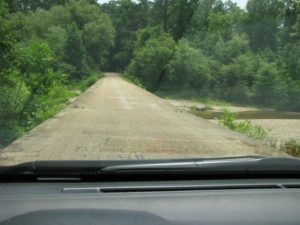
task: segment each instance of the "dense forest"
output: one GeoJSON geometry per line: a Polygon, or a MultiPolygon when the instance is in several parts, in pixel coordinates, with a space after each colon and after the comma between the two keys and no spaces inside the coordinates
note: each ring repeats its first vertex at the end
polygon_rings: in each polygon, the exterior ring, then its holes
{"type": "Polygon", "coordinates": [[[296,0],[249,0],[244,10],[231,1],[213,0],[141,0],[137,1],[125,0],[112,1],[99,5],[96,0],[0,0],[0,144],[4,145],[25,130],[30,129],[56,112],[55,107],[70,96],[69,88],[86,81],[101,71],[120,71],[132,79],[138,80],[145,88],[151,91],[165,90],[177,92],[181,90],[193,90],[201,96],[215,98],[238,103],[263,106],[286,110],[300,111],[300,2],[296,0]]]}

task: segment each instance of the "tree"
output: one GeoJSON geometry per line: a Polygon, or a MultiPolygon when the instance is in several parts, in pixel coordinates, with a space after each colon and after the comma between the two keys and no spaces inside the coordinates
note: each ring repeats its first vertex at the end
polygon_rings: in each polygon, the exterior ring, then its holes
{"type": "Polygon", "coordinates": [[[137,30],[141,29],[148,25],[150,19],[148,17],[150,10],[150,4],[148,0],[143,0],[138,3],[134,1],[128,0],[120,0],[116,1],[111,1],[107,3],[101,5],[102,10],[110,16],[111,20],[116,31],[114,46],[110,49],[109,62],[111,71],[112,70],[120,71],[124,70],[131,60],[133,56],[134,47],[134,43],[136,35],[137,30]]]}
{"type": "Polygon", "coordinates": [[[134,76],[138,77],[149,90],[156,90],[164,79],[166,79],[168,64],[173,56],[175,48],[175,43],[173,39],[168,34],[164,34],[158,38],[151,38],[146,41],[144,45],[136,49],[133,60],[132,60],[127,69],[127,73],[134,76]]]}
{"type": "Polygon", "coordinates": [[[224,13],[214,13],[209,16],[208,21],[209,21],[208,30],[209,33],[219,33],[222,37],[223,39],[227,40],[230,38],[231,32],[231,25],[229,15],[224,13]]]}
{"type": "Polygon", "coordinates": [[[191,24],[189,27],[189,33],[193,35],[201,33],[202,37],[205,36],[208,31],[209,23],[209,16],[213,13],[225,12],[224,11],[224,5],[222,1],[220,0],[199,0],[198,3],[192,18],[191,20],[191,24]]]}
{"type": "Polygon", "coordinates": [[[25,17],[26,24],[29,28],[29,32],[28,36],[32,36],[30,37],[33,38],[36,36],[42,39],[45,39],[49,28],[54,26],[56,27],[60,27],[66,29],[68,25],[71,21],[70,14],[66,7],[60,6],[55,6],[50,9],[51,10],[46,10],[38,8],[36,11],[32,12],[32,11],[28,12],[28,16],[25,17]]]}
{"type": "Polygon", "coordinates": [[[297,19],[295,25],[295,29],[298,40],[300,39],[300,4],[298,1],[297,6],[297,19]]]}
{"type": "Polygon", "coordinates": [[[210,80],[211,73],[210,68],[210,62],[209,58],[202,53],[200,49],[197,49],[190,46],[187,41],[183,40],[179,42],[179,43],[174,56],[170,63],[169,69],[170,71],[170,79],[173,85],[179,86],[184,87],[182,86],[188,85],[193,88],[207,88],[209,84],[210,80]]]}
{"type": "Polygon", "coordinates": [[[69,0],[4,0],[8,2],[9,6],[10,13],[13,13],[21,11],[23,12],[34,11],[38,8],[43,8],[41,9],[49,10],[52,6],[57,5],[63,5],[69,0]]]}
{"type": "Polygon", "coordinates": [[[190,25],[190,21],[191,21],[195,10],[197,5],[197,1],[195,0],[177,0],[175,1],[170,1],[169,6],[170,4],[169,9],[168,21],[166,21],[168,27],[170,27],[170,31],[175,41],[179,41],[184,35],[188,29],[190,25]]]}
{"type": "Polygon", "coordinates": [[[70,0],[66,5],[66,7],[70,13],[71,15],[71,20],[76,23],[77,27],[81,30],[83,29],[85,24],[91,22],[96,21],[102,13],[100,6],[97,4],[90,4],[88,1],[84,0],[70,0]]]}
{"type": "Polygon", "coordinates": [[[64,49],[67,37],[67,34],[65,29],[59,26],[51,26],[45,36],[49,46],[54,53],[56,57],[57,60],[63,60],[64,56],[64,49]]]}
{"type": "Polygon", "coordinates": [[[20,23],[11,23],[9,19],[8,3],[1,1],[0,4],[0,66],[0,127],[5,126],[3,123],[2,119],[8,117],[12,115],[15,108],[15,102],[17,77],[16,73],[17,67],[17,60],[18,54],[17,54],[15,46],[19,38],[19,33],[14,30],[15,25],[20,23]]]}
{"type": "Polygon", "coordinates": [[[68,27],[67,32],[67,38],[66,43],[64,49],[65,54],[64,57],[66,63],[70,65],[74,68],[71,72],[71,74],[72,78],[77,79],[78,79],[85,75],[87,70],[86,65],[86,58],[85,49],[83,45],[81,33],[77,26],[73,23],[68,27]]]}
{"type": "Polygon", "coordinates": [[[255,81],[253,88],[255,98],[257,103],[264,105],[282,106],[286,102],[287,96],[287,82],[288,78],[284,77],[284,72],[279,69],[274,63],[268,63],[262,61],[259,66],[257,78],[255,81]]]}
{"type": "Polygon", "coordinates": [[[257,74],[257,69],[259,65],[259,61],[258,61],[256,56],[250,53],[240,55],[232,60],[232,62],[226,65],[222,65],[220,69],[220,76],[218,80],[217,79],[218,92],[217,94],[230,101],[233,101],[241,103],[247,103],[251,102],[252,95],[253,95],[251,90],[256,80],[257,74]]]}
{"type": "Polygon", "coordinates": [[[244,34],[240,35],[236,34],[231,37],[233,38],[224,43],[222,38],[220,41],[221,42],[218,46],[218,42],[214,51],[216,57],[217,55],[217,59],[221,61],[222,63],[227,64],[231,62],[237,57],[240,55],[248,53],[250,51],[249,42],[247,35],[244,34]]]}
{"type": "MultiPolygon", "coordinates": [[[[8,3],[1,1],[0,4],[0,85],[7,84],[11,81],[10,76],[13,71],[17,68],[17,64],[16,60],[18,56],[16,49],[16,44],[22,39],[24,32],[25,28],[24,23],[22,20],[23,18],[18,14],[13,15],[9,14],[8,7],[8,3]]],[[[13,85],[14,81],[12,84],[13,85]]]]}
{"type": "Polygon", "coordinates": [[[51,9],[47,11],[48,13],[47,17],[51,26],[59,26],[66,29],[67,27],[71,22],[71,14],[67,7],[59,5],[58,6],[54,6],[50,8],[51,9]]]}
{"type": "Polygon", "coordinates": [[[280,36],[279,34],[280,41],[281,43],[279,44],[284,45],[288,43],[289,42],[290,43],[295,41],[295,26],[297,22],[297,0],[284,0],[284,6],[282,15],[283,19],[283,25],[281,30],[280,31],[280,36]]]}
{"type": "Polygon", "coordinates": [[[247,9],[246,30],[249,36],[252,49],[257,51],[259,49],[271,48],[273,50],[277,50],[277,45],[276,36],[278,32],[279,26],[281,21],[282,13],[284,6],[282,0],[263,0],[265,1],[257,0],[249,0],[247,4],[247,9]]]}
{"type": "Polygon", "coordinates": [[[152,26],[162,25],[164,31],[167,32],[168,32],[168,10],[170,1],[168,0],[154,0],[153,3],[150,13],[150,17],[149,19],[152,26]]]}
{"type": "Polygon", "coordinates": [[[46,95],[54,84],[57,79],[58,81],[58,75],[53,71],[54,55],[49,47],[46,43],[35,41],[30,42],[26,47],[21,48],[21,51],[19,59],[20,63],[20,73],[25,84],[28,89],[30,90],[31,96],[42,95],[46,95]]]}
{"type": "Polygon", "coordinates": [[[89,65],[96,68],[98,71],[101,68],[107,68],[107,62],[106,60],[109,52],[109,48],[113,45],[114,41],[115,31],[112,25],[110,18],[105,14],[101,14],[101,16],[98,20],[88,23],[84,25],[83,34],[83,41],[89,61],[90,61],[89,65]]]}

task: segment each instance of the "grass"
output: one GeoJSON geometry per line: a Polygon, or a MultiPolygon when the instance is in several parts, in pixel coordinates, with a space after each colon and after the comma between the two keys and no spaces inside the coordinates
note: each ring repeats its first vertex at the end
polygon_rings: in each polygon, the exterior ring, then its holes
{"type": "Polygon", "coordinates": [[[47,96],[41,96],[37,98],[34,102],[34,105],[32,110],[26,114],[25,124],[24,129],[25,127],[25,132],[33,128],[42,122],[53,116],[63,109],[69,103],[69,99],[78,96],[75,92],[63,85],[56,85],[58,86],[54,86],[47,96]]]}
{"type": "Polygon", "coordinates": [[[103,76],[100,74],[95,74],[79,82],[75,83],[74,82],[67,85],[59,84],[55,85],[47,95],[43,96],[39,96],[34,99],[33,105],[30,111],[23,112],[22,116],[18,115],[13,116],[9,118],[0,118],[0,124],[1,128],[0,133],[0,148],[3,148],[22,135],[38,125],[39,124],[55,115],[67,106],[69,102],[69,99],[73,98],[77,96],[84,91],[103,76]]]}
{"type": "Polygon", "coordinates": [[[122,77],[129,82],[132,83],[137,86],[141,88],[145,89],[145,88],[137,77],[130,75],[126,74],[125,73],[122,77]]]}
{"type": "Polygon", "coordinates": [[[212,105],[208,105],[206,103],[203,110],[205,111],[209,110],[213,110],[214,109],[212,105]]]}
{"type": "MultiPolygon", "coordinates": [[[[300,119],[300,113],[295,113],[285,112],[275,111],[265,110],[267,111],[261,110],[251,110],[247,111],[243,111],[239,112],[236,116],[236,119],[245,119],[243,120],[252,119],[300,119]]],[[[222,116],[224,112],[216,111],[208,111],[212,109],[210,109],[205,106],[203,111],[197,110],[197,108],[196,107],[192,107],[190,108],[192,112],[198,116],[202,117],[206,119],[213,119],[218,118],[219,120],[222,116]]]]}
{"type": "Polygon", "coordinates": [[[300,157],[300,142],[299,144],[296,140],[292,139],[289,139],[291,140],[284,142],[286,143],[281,144],[280,149],[282,151],[292,156],[296,157],[300,157]]]}
{"type": "MultiPolygon", "coordinates": [[[[248,120],[239,122],[236,120],[238,114],[230,112],[229,110],[225,108],[218,118],[221,125],[226,127],[237,132],[245,134],[248,136],[258,140],[263,140],[267,136],[268,132],[260,126],[254,125],[249,121],[248,120]]],[[[206,111],[200,111],[195,107],[191,107],[191,112],[195,115],[206,118],[202,115],[206,115],[206,117],[209,117],[214,112],[206,111]]]]}
{"type": "Polygon", "coordinates": [[[240,133],[246,134],[248,136],[258,140],[262,140],[265,139],[268,133],[267,131],[260,126],[254,125],[249,121],[242,121],[240,122],[236,121],[237,114],[231,112],[227,109],[223,109],[223,114],[219,120],[219,123],[224,126],[227,127],[232,130],[236,131],[240,133]]]}
{"type": "Polygon", "coordinates": [[[91,86],[101,78],[103,77],[103,74],[99,73],[96,73],[78,82],[72,82],[72,83],[68,85],[69,89],[73,89],[73,91],[80,90],[82,92],[83,92],[88,88],[91,86]]]}

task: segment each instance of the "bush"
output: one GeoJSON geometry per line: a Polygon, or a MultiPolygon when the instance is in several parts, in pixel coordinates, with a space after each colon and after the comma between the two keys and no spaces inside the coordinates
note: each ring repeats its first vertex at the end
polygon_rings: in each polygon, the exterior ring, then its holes
{"type": "Polygon", "coordinates": [[[283,73],[275,64],[264,62],[262,62],[259,67],[257,79],[255,81],[253,88],[255,101],[260,104],[267,106],[274,106],[279,107],[285,104],[287,99],[287,85],[286,78],[284,78],[283,73]]]}
{"type": "Polygon", "coordinates": [[[225,109],[224,108],[223,113],[219,121],[220,124],[232,130],[245,134],[250,137],[260,140],[264,139],[267,135],[267,131],[266,131],[260,126],[256,126],[250,123],[252,122],[248,121],[236,122],[237,114],[235,113],[233,113],[228,110],[229,109],[225,109]]]}
{"type": "Polygon", "coordinates": [[[125,74],[123,77],[123,78],[139,87],[144,88],[144,87],[140,81],[137,77],[131,75],[125,74]]]}
{"type": "Polygon", "coordinates": [[[300,81],[291,81],[293,82],[289,82],[288,91],[288,101],[285,107],[286,108],[290,110],[297,111],[299,112],[300,110],[300,81]]]}
{"type": "Polygon", "coordinates": [[[87,88],[91,86],[95,83],[102,77],[103,77],[103,75],[99,73],[98,73],[91,75],[79,82],[80,86],[80,89],[81,91],[85,91],[87,88]]]}
{"type": "Polygon", "coordinates": [[[299,157],[300,155],[300,143],[297,143],[297,141],[293,139],[290,140],[281,145],[281,150],[287,153],[287,154],[291,155],[295,157],[299,157]]]}
{"type": "Polygon", "coordinates": [[[49,92],[48,95],[39,96],[34,99],[31,110],[25,111],[24,112],[23,120],[22,123],[26,130],[29,130],[33,128],[42,122],[51,117],[57,113],[66,106],[66,104],[70,98],[75,96],[75,93],[71,92],[67,87],[61,84],[58,84],[52,88],[49,92]]]}
{"type": "Polygon", "coordinates": [[[170,79],[175,85],[179,85],[183,86],[187,83],[190,87],[197,88],[204,88],[208,86],[210,79],[210,71],[209,58],[202,53],[200,49],[197,49],[190,46],[187,41],[180,41],[176,50],[174,58],[170,62],[169,70],[170,76],[169,74],[170,79]]]}
{"type": "Polygon", "coordinates": [[[134,54],[134,58],[129,65],[126,72],[138,78],[148,90],[156,90],[161,83],[165,78],[169,62],[173,56],[175,48],[175,43],[170,35],[165,34],[158,38],[151,38],[146,41],[144,46],[137,48],[134,54]]]}

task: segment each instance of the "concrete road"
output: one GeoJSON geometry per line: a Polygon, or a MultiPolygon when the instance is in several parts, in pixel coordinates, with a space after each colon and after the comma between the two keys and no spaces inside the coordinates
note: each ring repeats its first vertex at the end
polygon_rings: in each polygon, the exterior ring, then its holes
{"type": "Polygon", "coordinates": [[[151,159],[197,157],[211,157],[257,155],[279,155],[274,151],[261,143],[195,116],[187,112],[184,112],[160,98],[124,80],[119,76],[108,74],[105,78],[101,79],[80,96],[66,108],[5,148],[0,152],[0,164],[10,164],[36,160],[84,160],[121,159],[151,159]]]}

